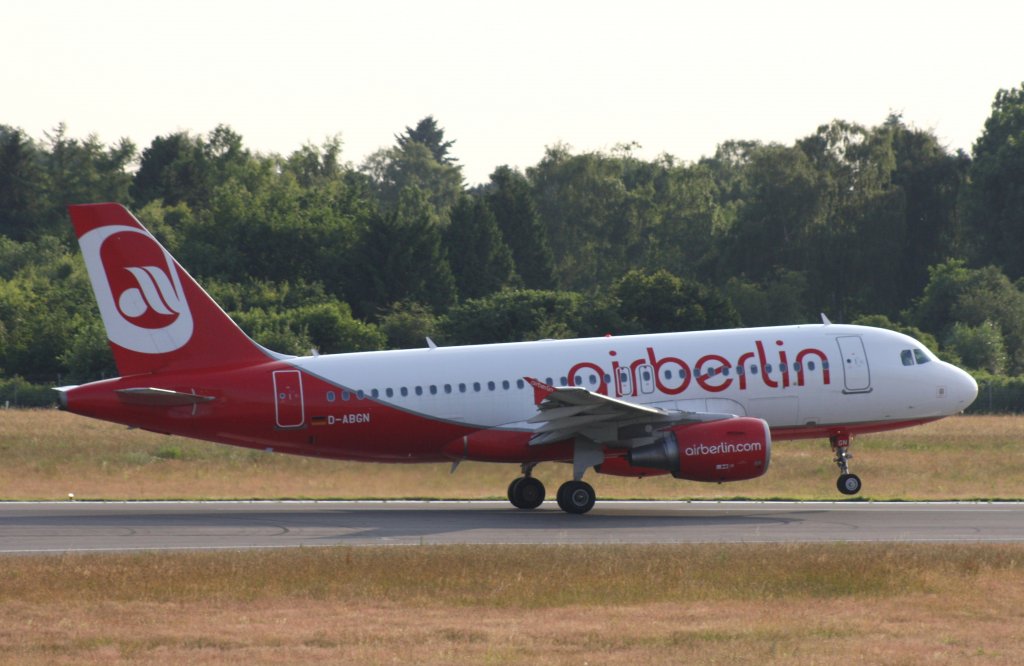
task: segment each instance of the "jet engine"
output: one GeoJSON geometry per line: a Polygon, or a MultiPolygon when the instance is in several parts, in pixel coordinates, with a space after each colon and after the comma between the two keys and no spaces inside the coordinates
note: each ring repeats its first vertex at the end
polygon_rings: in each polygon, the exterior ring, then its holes
{"type": "Polygon", "coordinates": [[[632,467],[668,470],[675,478],[708,482],[736,481],[759,477],[767,471],[771,450],[771,434],[767,423],[761,419],[749,417],[737,417],[722,420],[674,426],[665,430],[663,437],[651,444],[634,448],[627,453],[627,461],[632,467]]]}

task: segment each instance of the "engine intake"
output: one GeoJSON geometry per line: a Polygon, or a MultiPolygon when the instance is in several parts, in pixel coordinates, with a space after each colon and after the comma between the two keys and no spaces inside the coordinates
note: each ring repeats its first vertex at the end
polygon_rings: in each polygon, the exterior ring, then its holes
{"type": "Polygon", "coordinates": [[[667,470],[676,478],[708,482],[736,481],[759,477],[767,471],[771,450],[771,434],[767,423],[761,419],[750,417],[738,417],[729,419],[677,426],[667,429],[663,437],[654,443],[632,449],[626,454],[630,466],[667,470]]]}

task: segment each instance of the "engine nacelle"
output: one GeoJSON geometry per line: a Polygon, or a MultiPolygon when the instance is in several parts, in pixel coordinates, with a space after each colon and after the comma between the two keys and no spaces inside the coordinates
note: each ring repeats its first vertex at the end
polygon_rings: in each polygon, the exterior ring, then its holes
{"type": "Polygon", "coordinates": [[[655,443],[631,449],[626,456],[630,466],[668,470],[675,478],[709,482],[737,481],[759,477],[767,471],[771,450],[771,434],[767,423],[761,419],[749,417],[738,417],[730,419],[676,426],[667,429],[664,436],[655,443]]]}

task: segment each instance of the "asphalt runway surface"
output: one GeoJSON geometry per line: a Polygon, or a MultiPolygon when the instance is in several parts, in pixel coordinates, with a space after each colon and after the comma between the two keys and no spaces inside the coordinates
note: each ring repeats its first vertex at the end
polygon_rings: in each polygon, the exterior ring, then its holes
{"type": "Polygon", "coordinates": [[[563,514],[552,501],[533,511],[520,511],[501,501],[469,502],[360,501],[356,502],[102,502],[0,503],[0,553],[50,553],[96,551],[240,549],[346,545],[487,544],[615,544],[817,542],[1024,542],[1024,503],[745,502],[694,502],[602,501],[586,516],[563,514]]]}

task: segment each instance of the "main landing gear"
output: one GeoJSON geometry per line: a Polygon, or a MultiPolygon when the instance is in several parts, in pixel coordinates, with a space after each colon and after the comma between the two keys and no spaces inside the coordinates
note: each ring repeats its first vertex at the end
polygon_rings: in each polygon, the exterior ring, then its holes
{"type": "Polygon", "coordinates": [[[513,480],[510,484],[507,492],[509,501],[517,508],[528,510],[539,507],[544,500],[546,491],[544,485],[537,479],[532,476],[532,470],[536,463],[522,463],[523,476],[513,480]]]}
{"type": "Polygon", "coordinates": [[[834,461],[840,469],[840,475],[837,480],[837,490],[846,495],[854,495],[860,492],[862,486],[860,478],[856,475],[849,472],[848,461],[853,456],[848,451],[852,436],[847,432],[838,432],[830,436],[830,443],[835,456],[834,461]]]}
{"type": "MultiPolygon", "coordinates": [[[[523,476],[512,481],[508,487],[507,495],[511,504],[519,509],[530,510],[539,507],[545,499],[545,487],[540,481],[532,476],[532,470],[536,463],[524,463],[522,466],[523,476]]],[[[557,494],[557,501],[560,508],[567,513],[578,514],[586,513],[592,509],[596,500],[596,493],[591,485],[580,480],[572,480],[564,483],[559,487],[557,494]]]]}

